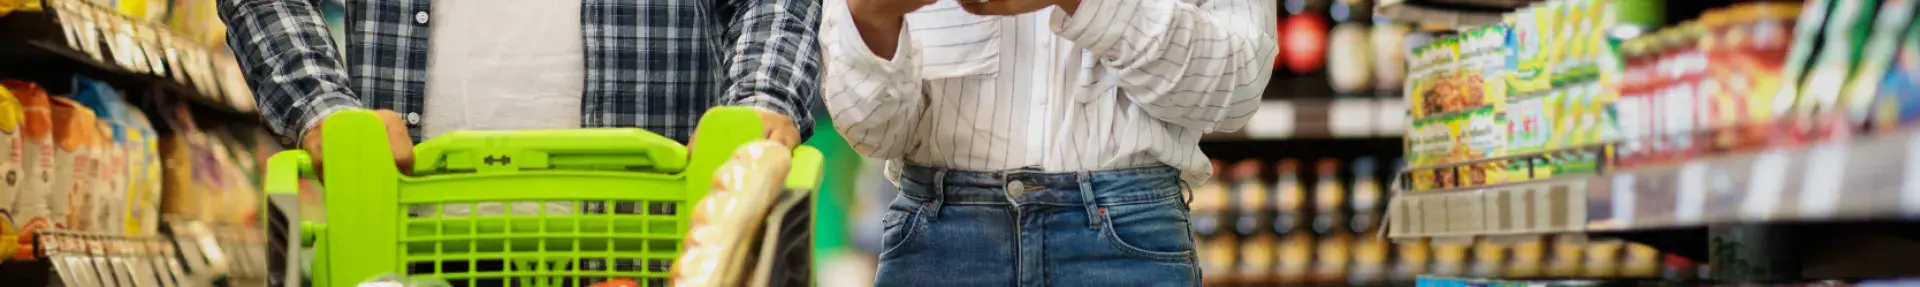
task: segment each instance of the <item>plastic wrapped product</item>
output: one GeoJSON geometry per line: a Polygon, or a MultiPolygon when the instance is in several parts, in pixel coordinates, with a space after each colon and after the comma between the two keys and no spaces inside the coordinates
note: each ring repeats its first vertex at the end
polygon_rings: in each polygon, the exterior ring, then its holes
{"type": "Polygon", "coordinates": [[[122,122],[127,123],[126,159],[127,176],[127,193],[126,232],[134,235],[153,234],[157,231],[159,206],[161,202],[161,172],[158,145],[158,135],[146,115],[137,109],[125,103],[120,103],[127,112],[119,114],[125,118],[122,122]]]}
{"type": "Polygon", "coordinates": [[[82,77],[74,77],[78,88],[72,97],[74,101],[94,112],[98,141],[90,151],[95,158],[90,188],[91,205],[86,213],[95,224],[90,231],[106,233],[118,233],[127,231],[126,215],[128,203],[126,157],[126,124],[122,121],[126,112],[121,103],[118,91],[105,83],[82,77]]]}
{"type": "MultiPolygon", "coordinates": [[[[51,115],[49,99],[44,90],[30,83],[18,81],[0,81],[0,85],[4,85],[22,105],[24,123],[22,137],[24,150],[21,188],[14,201],[14,218],[21,234],[30,234],[36,231],[53,227],[56,222],[52,214],[53,187],[51,174],[54,168],[54,147],[51,129],[51,115]]],[[[24,252],[11,252],[15,258],[32,258],[31,250],[24,252]]],[[[32,237],[21,237],[22,244],[31,243],[32,237]]]]}
{"type": "Polygon", "coordinates": [[[52,173],[54,185],[53,199],[49,204],[53,210],[51,216],[57,229],[91,230],[91,218],[86,213],[93,205],[93,186],[98,170],[95,150],[104,138],[100,136],[98,123],[93,111],[69,99],[51,96],[53,127],[53,136],[56,142],[55,169],[52,173]]]}
{"type": "Polygon", "coordinates": [[[5,89],[0,89],[0,231],[7,231],[2,233],[9,233],[13,230],[19,230],[21,222],[13,217],[21,212],[16,210],[15,201],[22,196],[22,185],[19,179],[20,171],[23,165],[23,128],[24,116],[22,107],[12,93],[5,89]]]}
{"type": "Polygon", "coordinates": [[[749,285],[741,279],[749,277],[744,260],[746,252],[756,252],[759,248],[750,248],[769,209],[779,197],[785,177],[791,166],[791,148],[768,140],[745,145],[738,149],[733,158],[719,168],[713,179],[713,190],[695,206],[691,219],[691,228],[682,254],[673,265],[672,275],[675,286],[742,286],[749,285]]]}

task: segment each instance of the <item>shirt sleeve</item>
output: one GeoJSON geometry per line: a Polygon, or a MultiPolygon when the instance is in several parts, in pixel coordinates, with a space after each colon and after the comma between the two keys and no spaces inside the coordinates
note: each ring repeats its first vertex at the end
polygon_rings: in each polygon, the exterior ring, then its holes
{"type": "Polygon", "coordinates": [[[1157,119],[1206,132],[1233,131],[1243,126],[1258,106],[1258,101],[1272,73],[1271,66],[1276,53],[1275,0],[1083,0],[1072,17],[1059,9],[1054,12],[1050,24],[1056,34],[1099,56],[1102,64],[1116,71],[1120,87],[1135,104],[1157,119]]]}
{"type": "Polygon", "coordinates": [[[246,81],[256,97],[256,102],[270,129],[282,137],[283,142],[294,143],[326,116],[340,110],[361,107],[361,103],[347,85],[349,78],[327,29],[317,10],[309,1],[218,1],[218,13],[228,28],[228,42],[244,72],[246,81]]]}
{"type": "Polygon", "coordinates": [[[816,35],[821,11],[817,1],[813,0],[729,0],[733,23],[728,29],[729,39],[734,39],[727,53],[727,76],[730,82],[723,95],[722,104],[761,107],[788,116],[798,130],[802,140],[812,136],[813,120],[810,105],[819,95],[820,67],[819,40],[816,35]]]}
{"type": "Polygon", "coordinates": [[[906,23],[902,26],[895,55],[891,60],[881,58],[871,51],[852,22],[851,13],[846,9],[845,0],[830,0],[823,38],[829,67],[825,84],[825,102],[835,127],[856,151],[871,158],[892,160],[904,158],[913,140],[909,137],[925,106],[918,44],[910,36],[906,23]]]}

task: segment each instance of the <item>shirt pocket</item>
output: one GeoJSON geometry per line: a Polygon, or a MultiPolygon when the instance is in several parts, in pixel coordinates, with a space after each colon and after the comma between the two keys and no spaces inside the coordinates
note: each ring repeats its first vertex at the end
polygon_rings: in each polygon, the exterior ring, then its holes
{"type": "Polygon", "coordinates": [[[906,16],[910,35],[920,43],[922,63],[922,74],[925,79],[938,79],[999,73],[1000,48],[1003,21],[1011,18],[973,15],[960,8],[957,1],[939,1],[934,4],[906,16]]]}

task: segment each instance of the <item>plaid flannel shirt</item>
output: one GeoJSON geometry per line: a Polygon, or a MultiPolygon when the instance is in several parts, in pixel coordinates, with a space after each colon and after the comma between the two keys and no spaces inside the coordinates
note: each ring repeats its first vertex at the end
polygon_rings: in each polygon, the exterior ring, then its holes
{"type": "MultiPolygon", "coordinates": [[[[817,31],[821,5],[815,0],[582,0],[582,22],[586,72],[582,100],[582,127],[639,127],[686,143],[702,113],[717,105],[759,106],[791,117],[804,140],[813,127],[809,104],[818,96],[819,62],[817,31]]],[[[229,39],[270,129],[290,145],[328,114],[347,108],[393,109],[400,114],[410,128],[413,139],[419,142],[424,101],[432,0],[347,0],[346,46],[336,50],[314,0],[220,0],[218,13],[229,28],[229,39]],[[337,51],[345,52],[344,65],[337,51]]]]}

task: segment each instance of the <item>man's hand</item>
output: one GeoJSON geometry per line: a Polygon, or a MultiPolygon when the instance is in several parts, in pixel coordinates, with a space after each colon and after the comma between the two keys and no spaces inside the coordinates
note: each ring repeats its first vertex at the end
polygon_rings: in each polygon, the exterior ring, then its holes
{"type": "Polygon", "coordinates": [[[763,136],[767,139],[783,144],[788,147],[797,147],[800,140],[797,127],[789,117],[763,108],[756,108],[760,116],[765,132],[763,136]]]}
{"type": "Polygon", "coordinates": [[[1008,16],[1024,14],[1040,10],[1049,7],[1057,6],[1070,15],[1077,9],[1080,0],[954,0],[960,1],[962,9],[975,15],[992,16],[1008,16]]]}
{"type": "Polygon", "coordinates": [[[891,60],[898,47],[899,37],[904,21],[904,16],[923,7],[934,3],[940,0],[848,0],[848,8],[852,16],[854,24],[868,48],[876,55],[882,58],[891,60]]]}
{"type": "MultiPolygon", "coordinates": [[[[392,150],[398,169],[403,173],[410,173],[414,161],[413,144],[409,135],[409,131],[403,120],[395,111],[382,109],[376,111],[386,128],[388,141],[392,150]]],[[[303,136],[301,148],[309,153],[317,174],[322,164],[322,153],[321,128],[325,126],[324,118],[320,125],[315,126],[303,136]]]]}

